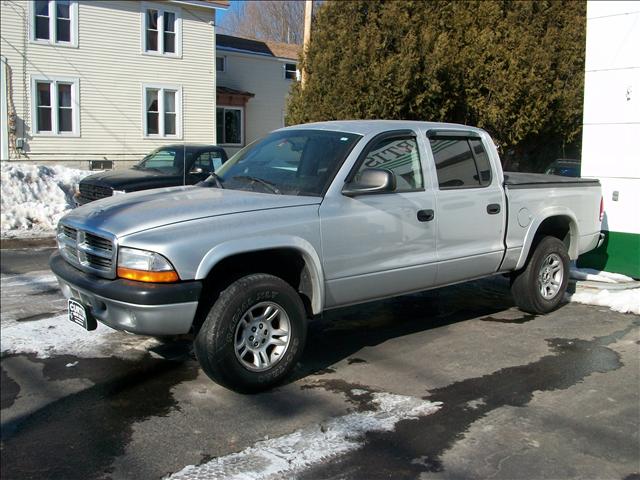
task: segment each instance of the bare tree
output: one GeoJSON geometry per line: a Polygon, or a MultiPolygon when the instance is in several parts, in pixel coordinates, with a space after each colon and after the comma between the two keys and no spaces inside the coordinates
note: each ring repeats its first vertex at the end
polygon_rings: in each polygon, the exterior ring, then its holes
{"type": "Polygon", "coordinates": [[[303,25],[305,4],[304,0],[263,0],[261,1],[248,1],[240,2],[225,15],[219,27],[225,33],[264,40],[288,43],[301,44],[303,40],[303,25]]]}

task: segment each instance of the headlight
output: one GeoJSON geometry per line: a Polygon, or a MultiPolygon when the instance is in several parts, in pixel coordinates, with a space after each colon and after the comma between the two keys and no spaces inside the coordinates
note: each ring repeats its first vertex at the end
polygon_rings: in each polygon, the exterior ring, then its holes
{"type": "Polygon", "coordinates": [[[123,190],[113,190],[112,193],[113,196],[124,194],[127,192],[123,190]]]}
{"type": "Polygon", "coordinates": [[[118,252],[117,277],[146,282],[152,282],[165,283],[178,281],[179,277],[170,262],[163,256],[155,252],[123,247],[118,252]]]}

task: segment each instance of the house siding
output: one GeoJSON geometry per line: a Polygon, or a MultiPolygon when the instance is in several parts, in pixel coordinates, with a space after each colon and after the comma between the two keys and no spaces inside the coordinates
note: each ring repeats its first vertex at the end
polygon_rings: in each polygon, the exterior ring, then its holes
{"type": "Polygon", "coordinates": [[[7,57],[11,87],[9,95],[16,114],[15,137],[26,139],[24,153],[20,155],[10,148],[10,160],[50,163],[67,162],[71,165],[86,168],[89,160],[114,160],[117,166],[126,166],[160,145],[179,141],[205,143],[215,143],[215,31],[210,22],[215,18],[212,10],[175,4],[144,2],[145,5],[166,6],[180,11],[182,20],[182,57],[176,58],[142,54],[141,2],[119,1],[80,1],[78,5],[78,48],[31,43],[28,38],[30,8],[27,3],[3,0],[1,5],[2,55],[7,57]],[[31,79],[33,75],[79,78],[79,137],[38,136],[33,134],[31,79]],[[165,84],[180,87],[182,92],[182,138],[143,138],[144,84],[165,84]]]}
{"type": "MultiPolygon", "coordinates": [[[[298,63],[294,60],[283,59],[251,54],[246,54],[225,50],[218,48],[217,55],[226,57],[226,68],[224,72],[218,72],[218,85],[253,93],[254,97],[249,99],[245,107],[245,145],[270,132],[284,126],[284,116],[286,105],[286,101],[292,81],[284,78],[284,63],[298,63]]],[[[230,156],[242,147],[223,146],[230,156]]]]}

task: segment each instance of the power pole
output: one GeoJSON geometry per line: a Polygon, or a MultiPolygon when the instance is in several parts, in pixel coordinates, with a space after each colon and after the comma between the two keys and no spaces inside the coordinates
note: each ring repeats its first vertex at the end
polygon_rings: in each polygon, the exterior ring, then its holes
{"type": "MultiPolygon", "coordinates": [[[[311,37],[311,28],[313,8],[313,0],[305,0],[304,26],[303,49],[305,57],[307,52],[311,37]]],[[[303,89],[305,86],[307,74],[303,67],[301,74],[301,85],[303,89]]]]}

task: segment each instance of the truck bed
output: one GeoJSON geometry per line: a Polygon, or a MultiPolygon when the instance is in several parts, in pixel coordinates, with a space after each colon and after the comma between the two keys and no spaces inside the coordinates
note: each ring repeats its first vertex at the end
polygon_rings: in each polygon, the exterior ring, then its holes
{"type": "Polygon", "coordinates": [[[550,187],[573,187],[600,186],[599,180],[586,178],[569,177],[545,174],[513,172],[504,172],[504,184],[506,188],[513,189],[545,188],[550,187]]]}

